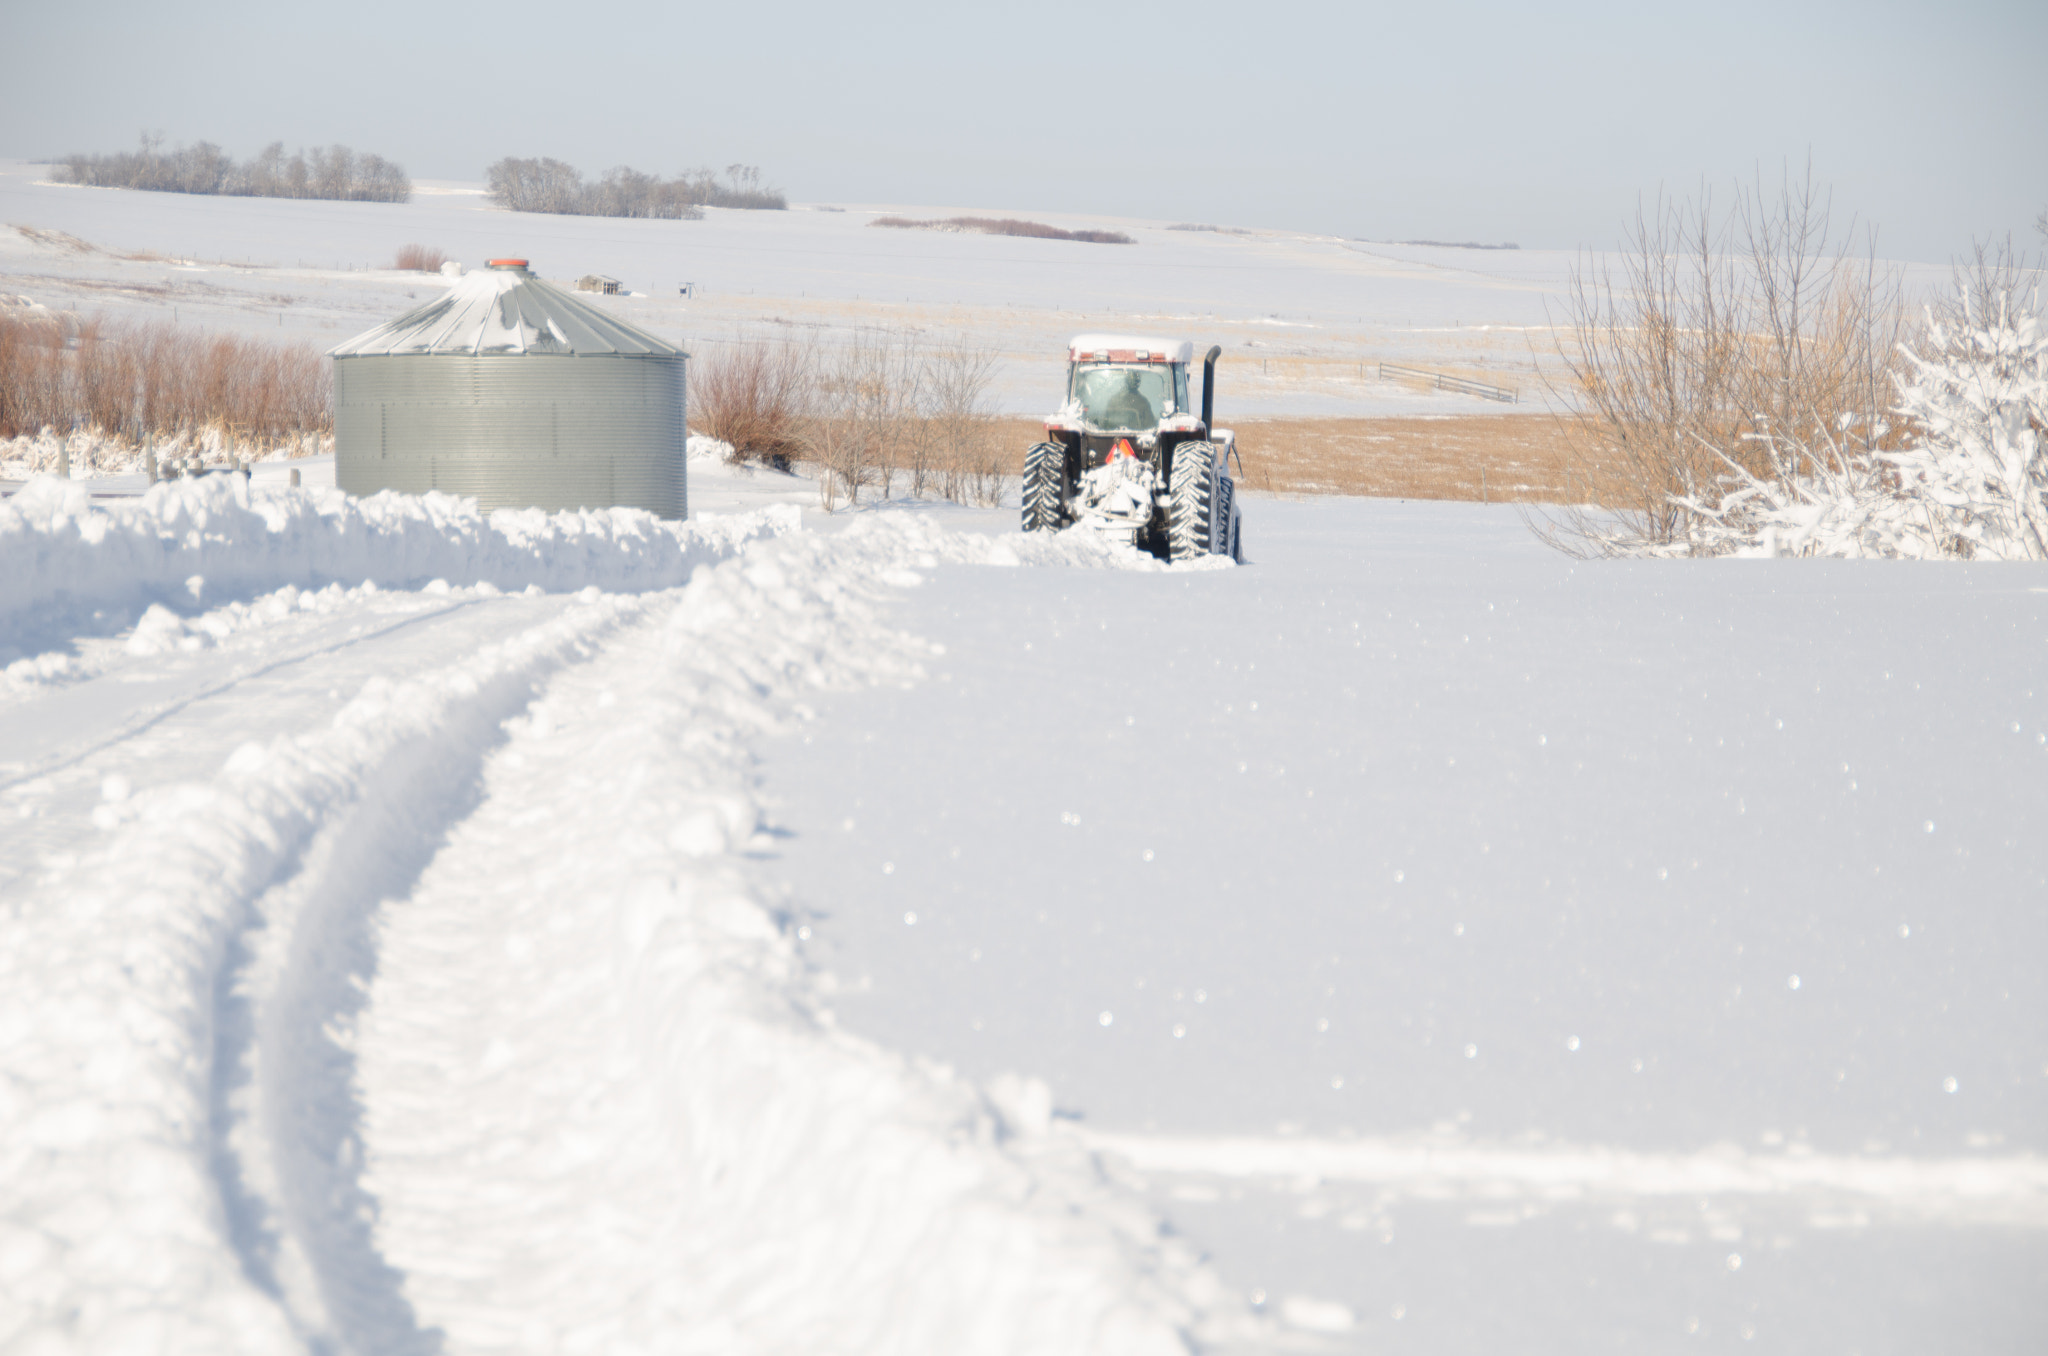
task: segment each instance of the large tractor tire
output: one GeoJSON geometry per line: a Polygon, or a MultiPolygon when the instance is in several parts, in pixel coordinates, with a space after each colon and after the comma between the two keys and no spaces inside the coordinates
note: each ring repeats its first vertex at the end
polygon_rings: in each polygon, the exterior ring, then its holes
{"type": "Polygon", "coordinates": [[[1217,548],[1218,510],[1227,511],[1227,504],[1220,502],[1220,479],[1216,445],[1206,442],[1187,442],[1174,449],[1169,494],[1169,559],[1175,562],[1194,559],[1214,552],[1217,548]]]}
{"type": "Polygon", "coordinates": [[[1034,445],[1027,453],[1022,484],[1022,530],[1027,531],[1057,531],[1066,526],[1066,455],[1064,446],[1053,441],[1034,445]]]}

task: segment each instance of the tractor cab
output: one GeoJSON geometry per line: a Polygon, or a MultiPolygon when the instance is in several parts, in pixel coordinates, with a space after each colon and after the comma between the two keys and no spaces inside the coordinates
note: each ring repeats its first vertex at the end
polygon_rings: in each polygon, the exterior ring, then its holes
{"type": "Polygon", "coordinates": [[[1124,442],[1134,454],[1151,461],[1162,448],[1182,439],[1201,437],[1207,430],[1193,408],[1190,374],[1194,356],[1192,343],[1126,336],[1081,335],[1069,344],[1066,398],[1059,411],[1045,421],[1048,435],[1074,449],[1078,470],[1102,465],[1124,442]]]}

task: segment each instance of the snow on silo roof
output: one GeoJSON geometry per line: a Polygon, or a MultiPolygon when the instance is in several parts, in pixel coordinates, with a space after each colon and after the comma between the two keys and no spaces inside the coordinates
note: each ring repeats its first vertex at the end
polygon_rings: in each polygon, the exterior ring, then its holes
{"type": "Polygon", "coordinates": [[[330,356],[413,355],[564,355],[678,356],[683,350],[536,277],[519,261],[493,261],[489,268],[467,274],[445,294],[328,350],[330,356]]]}

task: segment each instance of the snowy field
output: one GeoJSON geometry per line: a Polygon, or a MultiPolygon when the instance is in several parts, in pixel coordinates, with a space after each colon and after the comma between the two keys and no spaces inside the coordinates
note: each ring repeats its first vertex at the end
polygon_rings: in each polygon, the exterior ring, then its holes
{"type": "Polygon", "coordinates": [[[1861,568],[1836,564],[1572,563],[1535,546],[1511,509],[1329,501],[1259,504],[1254,568],[1189,578],[955,567],[912,592],[895,617],[947,649],[921,690],[850,693],[823,707],[816,729],[766,752],[763,787],[787,836],[775,866],[846,1026],[984,1080],[1019,1069],[1046,1079],[1071,1127],[1246,1292],[1337,1300],[1357,1319],[1343,1349],[1439,1352],[1674,1350],[1745,1342],[1780,1351],[2024,1351],[2048,1316],[2048,1007],[2036,974],[2048,946],[2048,853],[2038,831],[2048,767],[2048,570],[1861,568]]]}
{"type": "MultiPolygon", "coordinates": [[[[1492,413],[1509,407],[1378,378],[1380,361],[1448,370],[1518,389],[1539,408],[1570,253],[1400,246],[1254,229],[1214,233],[1165,229],[1173,223],[1030,212],[1007,205],[801,204],[786,212],[708,210],[701,222],[649,221],[513,214],[490,207],[479,184],[422,183],[410,204],[307,202],[135,192],[51,184],[49,166],[0,161],[0,256],[0,290],[47,305],[306,339],[324,349],[403,311],[445,284],[438,278],[388,268],[401,245],[422,242],[474,267],[486,257],[527,256],[541,275],[565,285],[588,272],[616,277],[635,295],[596,299],[631,321],[698,351],[741,337],[815,339],[830,345],[879,328],[967,342],[1000,355],[996,397],[1004,412],[1037,417],[1056,405],[1067,339],[1084,331],[1153,331],[1226,346],[1219,412],[1230,418],[1492,413]],[[1137,239],[1131,247],[868,227],[877,216],[942,217],[965,213],[1022,215],[1067,228],[1121,230],[1137,239]]],[[[1947,271],[1914,266],[1908,275],[1915,288],[1946,281],[1947,271]]]]}
{"type": "MultiPolygon", "coordinates": [[[[2048,839],[2048,567],[1803,561],[1576,563],[1540,548],[1511,507],[1250,497],[1246,567],[1166,568],[1080,534],[1025,539],[1005,510],[895,505],[824,516],[812,481],[693,460],[687,524],[620,512],[478,516],[457,500],[342,497],[324,457],[194,482],[34,480],[0,509],[0,1352],[1521,1353],[2034,1353],[2048,1319],[2048,839]]],[[[1507,368],[1555,297],[1564,259],[1050,217],[1137,234],[1126,248],[863,229],[871,210],[714,213],[692,224],[511,217],[446,184],[404,206],[210,199],[45,186],[41,167],[0,163],[0,293],[335,343],[440,282],[371,268],[414,239],[471,259],[518,250],[555,278],[602,271],[650,294],[605,303],[690,344],[790,327],[920,326],[1001,347],[1009,407],[1037,412],[1068,333],[1113,323],[1228,341],[1231,409],[1285,415],[1467,411],[1471,404],[1334,374],[1382,357],[1507,368]],[[1252,381],[1261,348],[1300,361],[1252,381]]]]}
{"type": "Polygon", "coordinates": [[[1536,548],[1511,509],[1360,501],[1252,502],[1249,567],[1169,570],[1078,537],[1023,539],[1004,513],[899,508],[821,519],[809,483],[697,468],[690,525],[626,514],[478,519],[446,501],[349,501],[330,490],[183,482],[101,505],[46,479],[0,507],[9,667],[0,703],[1,1346],[17,1351],[1682,1351],[2029,1352],[2041,1328],[2048,1238],[2048,1023],[2041,986],[2048,571],[2022,566],[1571,562],[1536,548]]]}

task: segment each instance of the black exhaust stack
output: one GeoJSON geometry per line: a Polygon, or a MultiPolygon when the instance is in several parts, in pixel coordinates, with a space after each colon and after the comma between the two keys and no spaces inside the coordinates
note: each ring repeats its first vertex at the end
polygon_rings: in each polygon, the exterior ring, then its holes
{"type": "Polygon", "coordinates": [[[1213,402],[1215,387],[1214,371],[1216,363],[1222,352],[1222,347],[1218,345],[1211,348],[1204,359],[1203,367],[1202,421],[1205,438],[1212,432],[1213,402]]]}

